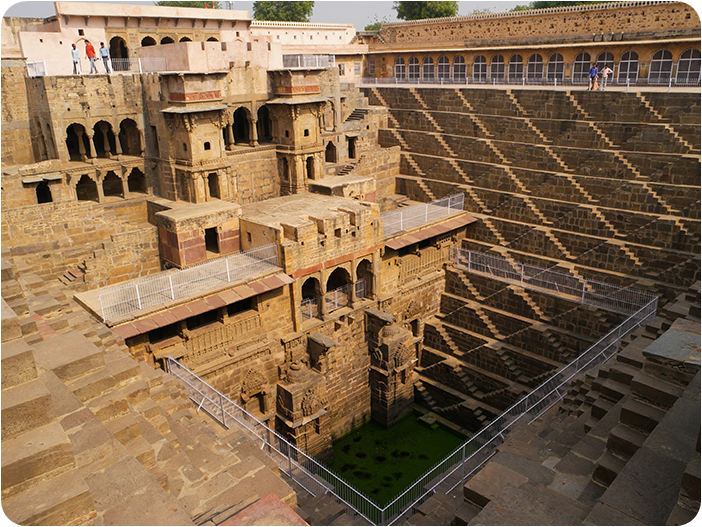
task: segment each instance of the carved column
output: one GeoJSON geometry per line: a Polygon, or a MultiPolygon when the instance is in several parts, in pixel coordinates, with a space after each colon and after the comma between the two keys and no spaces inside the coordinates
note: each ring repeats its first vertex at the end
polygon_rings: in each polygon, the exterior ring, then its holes
{"type": "Polygon", "coordinates": [[[96,170],[95,174],[95,178],[98,196],[98,202],[103,203],[105,199],[103,188],[104,177],[105,173],[104,171],[96,170]]]}
{"type": "Polygon", "coordinates": [[[128,199],[130,198],[130,194],[128,184],[128,174],[125,169],[126,168],[122,167],[122,171],[121,180],[123,189],[123,193],[124,199],[128,199]]]}
{"type": "Polygon", "coordinates": [[[350,296],[351,304],[354,308],[356,305],[358,300],[357,297],[355,284],[358,279],[357,276],[357,262],[355,258],[351,261],[351,280],[350,289],[351,287],[350,296]]]}
{"type": "Polygon", "coordinates": [[[111,158],[111,149],[108,138],[107,134],[108,128],[109,130],[107,123],[103,122],[99,122],[99,128],[102,133],[103,139],[103,147],[107,158],[111,158]]]}
{"type": "Polygon", "coordinates": [[[232,150],[235,143],[235,139],[233,131],[232,123],[227,123],[226,126],[226,150],[230,151],[232,150]]]}
{"type": "Polygon", "coordinates": [[[254,147],[259,146],[258,140],[257,125],[257,120],[256,118],[252,118],[250,124],[250,135],[251,139],[250,146],[254,147]]]}

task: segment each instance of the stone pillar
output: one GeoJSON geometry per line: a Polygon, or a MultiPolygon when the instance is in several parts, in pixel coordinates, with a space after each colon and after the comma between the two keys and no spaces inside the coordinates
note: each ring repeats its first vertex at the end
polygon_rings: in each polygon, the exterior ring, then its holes
{"type": "MultiPolygon", "coordinates": [[[[87,157],[92,160],[96,158],[96,156],[94,148],[94,134],[87,134],[89,139],[89,149],[87,157]]],[[[83,145],[82,138],[80,140],[80,145],[83,150],[82,154],[85,155],[84,150],[85,150],[83,145]]]]}
{"type": "Polygon", "coordinates": [[[99,128],[102,133],[103,139],[103,147],[105,151],[106,158],[111,158],[111,149],[107,135],[108,127],[107,123],[103,122],[99,122],[99,128]]]}
{"type": "Polygon", "coordinates": [[[235,143],[235,138],[233,132],[233,128],[231,123],[226,124],[226,150],[230,151],[232,150],[235,143]]]}
{"type": "Polygon", "coordinates": [[[326,285],[328,278],[328,272],[325,268],[321,273],[320,282],[320,288],[322,292],[321,299],[320,297],[319,313],[322,317],[323,320],[327,317],[328,313],[325,299],[327,291],[326,290],[326,285]]]}
{"type": "Polygon", "coordinates": [[[350,300],[352,307],[355,307],[358,301],[357,297],[355,284],[358,279],[357,276],[357,262],[355,258],[351,261],[351,269],[350,300]]]}
{"type": "Polygon", "coordinates": [[[378,250],[373,253],[372,260],[372,285],[371,290],[372,294],[371,298],[374,300],[377,300],[379,296],[379,278],[381,273],[380,269],[381,263],[380,254],[378,250]]]}
{"type": "Polygon", "coordinates": [[[257,125],[257,120],[258,119],[252,118],[250,122],[250,135],[251,139],[250,146],[254,147],[259,146],[258,140],[257,125]]]}
{"type": "MultiPolygon", "coordinates": [[[[86,152],[84,143],[83,138],[83,128],[74,127],[78,142],[78,147],[79,153],[83,159],[86,157],[86,152]]],[[[92,144],[92,137],[88,136],[90,141],[89,145],[92,144]]],[[[70,158],[70,151],[69,153],[69,160],[70,158]]]]}
{"type": "Polygon", "coordinates": [[[117,156],[121,156],[123,152],[122,149],[119,134],[115,135],[115,153],[117,156]]]}
{"type": "Polygon", "coordinates": [[[301,313],[299,307],[302,301],[301,286],[296,283],[288,284],[292,305],[294,306],[292,310],[293,327],[295,332],[302,331],[302,318],[301,313]]]}
{"type": "Polygon", "coordinates": [[[122,173],[121,178],[123,189],[123,195],[124,199],[128,199],[130,198],[130,194],[128,184],[128,174],[125,169],[126,168],[122,167],[122,173]]]}
{"type": "Polygon", "coordinates": [[[95,179],[97,188],[98,196],[98,202],[103,203],[105,199],[103,188],[103,185],[105,172],[97,170],[95,174],[95,179]]]}

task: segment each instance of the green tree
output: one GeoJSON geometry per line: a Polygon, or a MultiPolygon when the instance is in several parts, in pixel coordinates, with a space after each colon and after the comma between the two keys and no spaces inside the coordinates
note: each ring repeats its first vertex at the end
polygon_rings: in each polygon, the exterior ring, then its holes
{"type": "Polygon", "coordinates": [[[308,22],[312,14],[315,2],[313,1],[255,1],[253,4],[253,18],[257,20],[274,21],[301,22],[308,22]]]}
{"type": "Polygon", "coordinates": [[[379,30],[382,24],[390,21],[385,16],[382,20],[378,20],[377,15],[375,15],[374,18],[373,22],[365,26],[364,29],[366,31],[375,31],[379,30]]]}
{"type": "Polygon", "coordinates": [[[209,8],[220,9],[219,2],[210,0],[208,1],[199,1],[177,0],[163,0],[155,2],[155,5],[159,6],[178,7],[205,8],[209,8]]]}
{"type": "Polygon", "coordinates": [[[515,6],[511,11],[516,11],[538,9],[543,9],[555,7],[562,7],[603,3],[603,1],[541,1],[537,0],[528,4],[515,6]]]}
{"type": "Polygon", "coordinates": [[[458,12],[458,1],[394,1],[393,8],[397,13],[397,18],[403,20],[412,20],[447,17],[456,16],[458,12]]]}

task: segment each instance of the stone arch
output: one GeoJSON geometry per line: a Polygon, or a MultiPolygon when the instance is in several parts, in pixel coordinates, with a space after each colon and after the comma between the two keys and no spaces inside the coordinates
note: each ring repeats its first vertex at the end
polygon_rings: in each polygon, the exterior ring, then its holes
{"type": "Polygon", "coordinates": [[[80,178],[75,187],[76,195],[78,201],[99,201],[98,191],[96,182],[86,174],[83,174],[80,178]]]}
{"type": "Polygon", "coordinates": [[[131,171],[128,177],[128,188],[129,192],[147,193],[147,188],[146,179],[142,171],[138,168],[134,167],[131,171]]]}
{"type": "Polygon", "coordinates": [[[134,120],[128,118],[121,121],[120,126],[119,139],[121,147],[122,153],[126,155],[137,156],[141,156],[141,140],[140,133],[134,120]]]}
{"type": "Polygon", "coordinates": [[[590,54],[586,52],[582,52],[577,54],[574,60],[573,64],[573,68],[572,79],[575,81],[581,81],[585,82],[587,78],[588,73],[591,66],[591,61],[590,54]]]}
{"type": "Polygon", "coordinates": [[[527,79],[539,79],[543,78],[543,59],[541,54],[537,53],[533,53],[528,57],[527,64],[527,71],[526,75],[527,79]]]}
{"type": "Polygon", "coordinates": [[[208,42],[219,42],[219,41],[216,37],[212,36],[207,39],[208,42]]]}
{"type": "Polygon", "coordinates": [[[466,79],[466,65],[465,58],[460,55],[456,55],[453,59],[453,78],[456,80],[462,80],[462,81],[466,79]]]}
{"type": "Polygon", "coordinates": [[[510,58],[508,68],[508,79],[513,82],[520,81],[523,77],[523,59],[521,54],[513,54],[510,58]]]}
{"type": "Polygon", "coordinates": [[[487,64],[486,57],[482,55],[478,55],[474,58],[473,67],[473,80],[479,82],[487,80],[487,64]]]}
{"type": "Polygon", "coordinates": [[[399,57],[395,59],[394,66],[395,78],[402,79],[406,78],[406,70],[404,58],[399,57]]]}
{"type": "Polygon", "coordinates": [[[432,57],[426,55],[422,62],[422,80],[430,80],[434,79],[434,63],[432,57]]]}
{"type": "Polygon", "coordinates": [[[271,117],[271,113],[267,105],[262,105],[257,112],[257,128],[259,141],[264,142],[272,142],[273,138],[273,122],[271,117]]]}
{"type": "Polygon", "coordinates": [[[347,285],[351,283],[351,278],[348,270],[343,267],[338,267],[328,276],[326,283],[326,288],[325,288],[327,292],[334,290],[347,285]]]}
{"type": "Polygon", "coordinates": [[[86,133],[84,126],[78,123],[73,123],[66,128],[67,137],[66,142],[70,161],[84,161],[86,156],[90,151],[90,145],[89,138],[86,133]]]}
{"type": "Polygon", "coordinates": [[[549,58],[547,68],[547,79],[564,79],[564,62],[563,55],[559,53],[553,53],[549,58]]]}
{"type": "Polygon", "coordinates": [[[325,149],[325,161],[329,163],[336,163],[337,159],[337,150],[335,144],[331,141],[329,141],[325,149]]]}
{"type": "Polygon", "coordinates": [[[113,132],[111,123],[101,120],[96,123],[93,128],[94,133],[93,138],[93,143],[95,147],[95,153],[98,158],[109,158],[116,150],[115,137],[113,132]]]}
{"type": "Polygon", "coordinates": [[[129,59],[129,52],[125,39],[119,36],[115,36],[110,40],[109,47],[109,51],[113,70],[120,71],[129,71],[128,60],[117,60],[120,59],[129,59]]]}
{"type": "Polygon", "coordinates": [[[153,37],[149,36],[145,36],[141,41],[141,46],[143,47],[156,45],[157,44],[156,40],[153,37]]]}
{"type": "Polygon", "coordinates": [[[700,79],[701,61],[702,54],[697,48],[689,48],[682,52],[678,62],[676,74],[676,83],[698,83],[700,79]]]}
{"type": "Polygon", "coordinates": [[[618,69],[618,82],[622,83],[626,83],[627,79],[632,82],[636,82],[638,78],[639,66],[638,54],[632,50],[626,52],[621,56],[618,69]]]}
{"type": "Polygon", "coordinates": [[[251,119],[249,110],[244,107],[238,107],[233,114],[233,130],[235,143],[249,143],[250,139],[250,129],[251,119]]]}
{"type": "Polygon", "coordinates": [[[356,276],[358,281],[364,280],[364,284],[362,288],[357,288],[357,299],[365,298],[369,298],[374,295],[373,286],[373,273],[372,262],[364,258],[358,264],[356,268],[356,276]],[[360,296],[359,293],[363,293],[363,296],[360,296]]]}
{"type": "Polygon", "coordinates": [[[160,42],[161,45],[174,43],[175,42],[174,39],[168,36],[164,37],[163,37],[160,42]]]}
{"type": "Polygon", "coordinates": [[[35,190],[37,198],[37,203],[40,204],[45,203],[49,203],[53,201],[51,190],[49,186],[47,181],[42,181],[37,184],[37,186],[35,190]]]}
{"type": "Polygon", "coordinates": [[[319,313],[319,304],[322,294],[320,283],[316,277],[308,277],[301,287],[301,309],[302,319],[304,320],[317,317],[319,313]]]}
{"type": "Polygon", "coordinates": [[[490,66],[490,79],[503,80],[505,76],[505,68],[504,57],[500,54],[496,54],[492,56],[490,66]]]}
{"type": "Polygon", "coordinates": [[[187,36],[184,36],[179,39],[179,42],[192,42],[192,39],[187,36]]]}
{"type": "Polygon", "coordinates": [[[104,178],[102,183],[103,193],[104,196],[113,196],[124,197],[124,192],[121,178],[116,175],[114,171],[109,171],[104,178]]]}

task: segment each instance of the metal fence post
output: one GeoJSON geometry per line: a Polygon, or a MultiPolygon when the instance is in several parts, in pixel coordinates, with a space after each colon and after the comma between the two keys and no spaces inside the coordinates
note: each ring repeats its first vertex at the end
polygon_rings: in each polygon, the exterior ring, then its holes
{"type": "Polygon", "coordinates": [[[226,259],[225,260],[227,275],[227,281],[229,282],[231,281],[230,276],[229,264],[229,260],[228,258],[226,259]]]}
{"type": "Polygon", "coordinates": [[[137,298],[139,310],[141,310],[142,309],[141,304],[140,297],[139,293],[138,284],[135,284],[135,287],[137,298]]]}
{"type": "Polygon", "coordinates": [[[670,92],[671,91],[672,83],[673,78],[671,77],[669,80],[668,88],[668,92],[670,92]]]}
{"type": "Polygon", "coordinates": [[[524,264],[521,264],[521,276],[520,283],[523,288],[524,280],[524,264]]]}
{"type": "Polygon", "coordinates": [[[175,298],[173,288],[172,280],[172,276],[170,274],[169,276],[169,282],[171,294],[172,300],[176,299],[175,298]]]}
{"type": "Polygon", "coordinates": [[[227,428],[226,421],[226,414],[224,408],[223,400],[223,396],[221,392],[220,395],[220,407],[222,415],[222,422],[225,427],[226,428],[227,428]]]}

